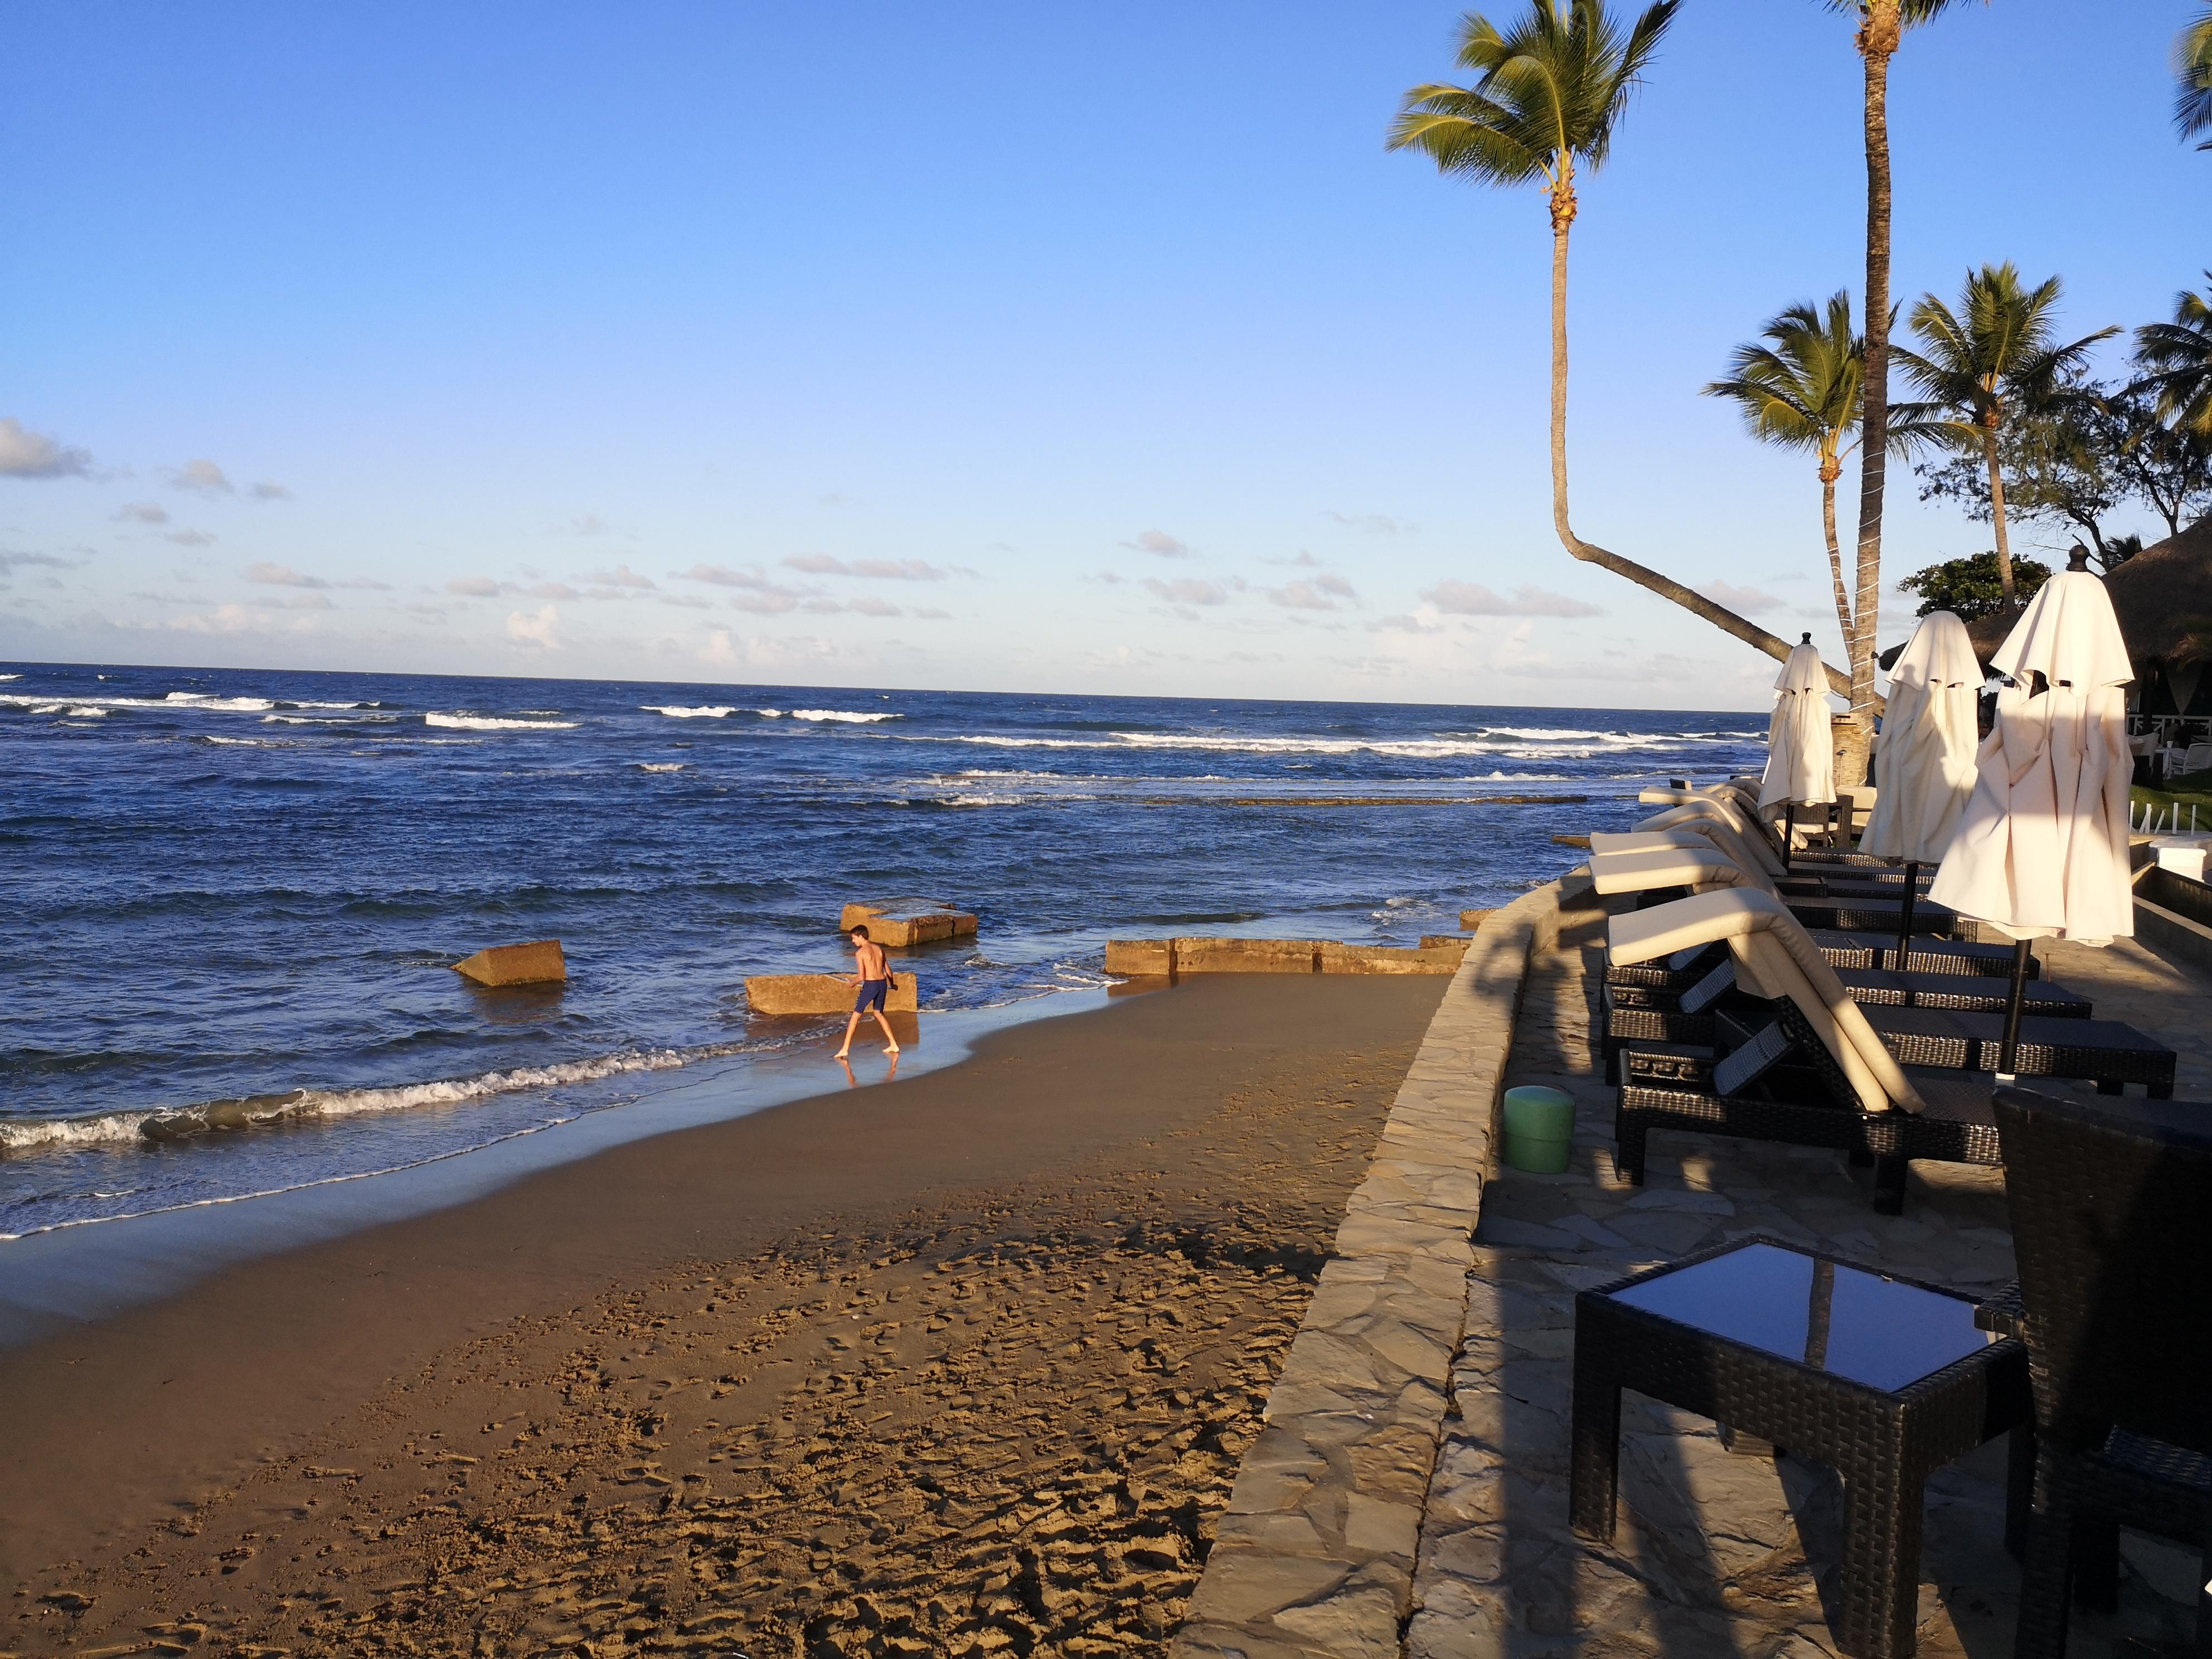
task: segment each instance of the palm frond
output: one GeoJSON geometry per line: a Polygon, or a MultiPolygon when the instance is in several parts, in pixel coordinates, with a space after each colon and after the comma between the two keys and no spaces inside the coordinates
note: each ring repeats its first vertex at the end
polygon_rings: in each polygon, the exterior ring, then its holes
{"type": "MultiPolygon", "coordinates": [[[[2201,15],[2182,30],[2175,43],[2175,70],[2178,83],[2174,122],[2184,139],[2212,131],[2212,4],[2206,4],[2201,15]]],[[[2199,148],[2212,149],[2212,140],[2199,148]]]]}
{"type": "Polygon", "coordinates": [[[1681,0],[1656,0],[1625,33],[1604,0],[1530,0],[1528,11],[1504,27],[1479,13],[1468,13],[1461,21],[1456,60],[1478,77],[1470,88],[1425,83],[1407,92],[1386,142],[1391,149],[1413,149],[1430,156],[1442,170],[1502,185],[1545,177],[1557,183],[1570,179],[1577,163],[1593,169],[1601,165],[1626,102],[1681,0]]]}

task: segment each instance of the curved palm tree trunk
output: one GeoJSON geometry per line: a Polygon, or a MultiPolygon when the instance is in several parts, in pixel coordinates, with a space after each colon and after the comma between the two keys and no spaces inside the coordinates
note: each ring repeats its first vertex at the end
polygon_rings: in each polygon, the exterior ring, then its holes
{"type": "MultiPolygon", "coordinates": [[[[1874,685],[1887,450],[1892,185],[1887,117],[1887,87],[1889,62],[1902,34],[1899,0],[1869,0],[1859,41],[1864,62],[1864,138],[1868,177],[1868,207],[1861,489],[1857,533],[1856,627],[1847,637],[1850,650],[1851,713],[1867,726],[1879,707],[1874,685]]],[[[1838,777],[1838,783],[1863,781],[1863,777],[1838,777]]]]}
{"type": "Polygon", "coordinates": [[[1983,446],[1990,486],[1996,547],[2002,601],[2008,607],[2015,599],[2014,574],[2009,554],[2005,501],[1999,457],[1997,434],[1994,427],[1985,424],[1982,428],[1983,446]]]}
{"type": "Polygon", "coordinates": [[[1844,575],[1837,524],[1835,485],[1838,471],[1834,462],[1824,460],[1820,473],[1825,539],[1830,563],[1835,606],[1848,659],[1856,664],[1857,654],[1856,629],[1844,575]]]}
{"type": "MultiPolygon", "coordinates": [[[[1577,208],[1570,179],[1553,189],[1552,211],[1553,234],[1552,323],[1551,447],[1555,529],[1566,550],[1578,561],[1592,563],[1665,598],[1777,659],[1787,659],[1792,644],[1668,577],[1577,537],[1571,528],[1569,516],[1566,454],[1566,410],[1569,362],[1566,302],[1570,229],[1577,208]]],[[[1849,696],[1850,679],[1832,667],[1825,667],[1832,691],[1849,696]]]]}

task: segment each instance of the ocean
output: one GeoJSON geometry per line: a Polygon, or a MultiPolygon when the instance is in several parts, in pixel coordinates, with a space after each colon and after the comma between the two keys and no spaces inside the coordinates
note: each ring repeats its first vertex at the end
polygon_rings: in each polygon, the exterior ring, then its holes
{"type": "Polygon", "coordinates": [[[706,1066],[822,1058],[824,1089],[844,1080],[827,1058],[841,1024],[749,1018],[741,984],[748,973],[849,969],[836,922],[846,900],[926,894],[979,913],[980,937],[903,954],[930,1011],[1056,1012],[1102,987],[1108,938],[1232,933],[1409,944],[1547,878],[1578,859],[1552,836],[1631,823],[1643,784],[1758,767],[1764,720],[1723,714],[1131,698],[0,664],[0,1237],[297,1188],[441,1159],[592,1114],[619,1113],[706,1066]],[[560,938],[571,975],[564,990],[483,992],[449,968],[487,944],[560,938]]]}

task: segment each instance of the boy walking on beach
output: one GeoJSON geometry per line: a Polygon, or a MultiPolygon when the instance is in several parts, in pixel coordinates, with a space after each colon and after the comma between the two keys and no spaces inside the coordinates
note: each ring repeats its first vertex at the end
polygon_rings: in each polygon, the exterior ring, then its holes
{"type": "Polygon", "coordinates": [[[886,1053],[895,1056],[902,1051],[884,1015],[890,975],[885,951],[872,941],[866,926],[858,926],[850,930],[850,939],[856,955],[857,975],[849,981],[858,987],[858,994],[837,1058],[846,1059],[862,1014],[872,1011],[887,1041],[886,1053]]]}

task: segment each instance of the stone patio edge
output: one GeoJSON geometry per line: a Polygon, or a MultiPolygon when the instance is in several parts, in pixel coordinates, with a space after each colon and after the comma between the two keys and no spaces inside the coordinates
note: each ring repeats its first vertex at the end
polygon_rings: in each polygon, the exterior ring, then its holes
{"type": "Polygon", "coordinates": [[[1443,998],[1395,1100],[1365,1178],[1353,1193],[1312,1299],[1268,1400],[1261,1432],[1246,1453],[1205,1569],[1170,1650],[1170,1659],[1398,1659],[1410,1607],[1419,1532],[1446,1407],[1450,1364],[1461,1341],[1482,1187],[1492,1170],[1494,1125],[1530,957],[1557,945],[1562,927],[1577,912],[1602,921],[1581,870],[1527,894],[1486,919],[1443,998]]]}

